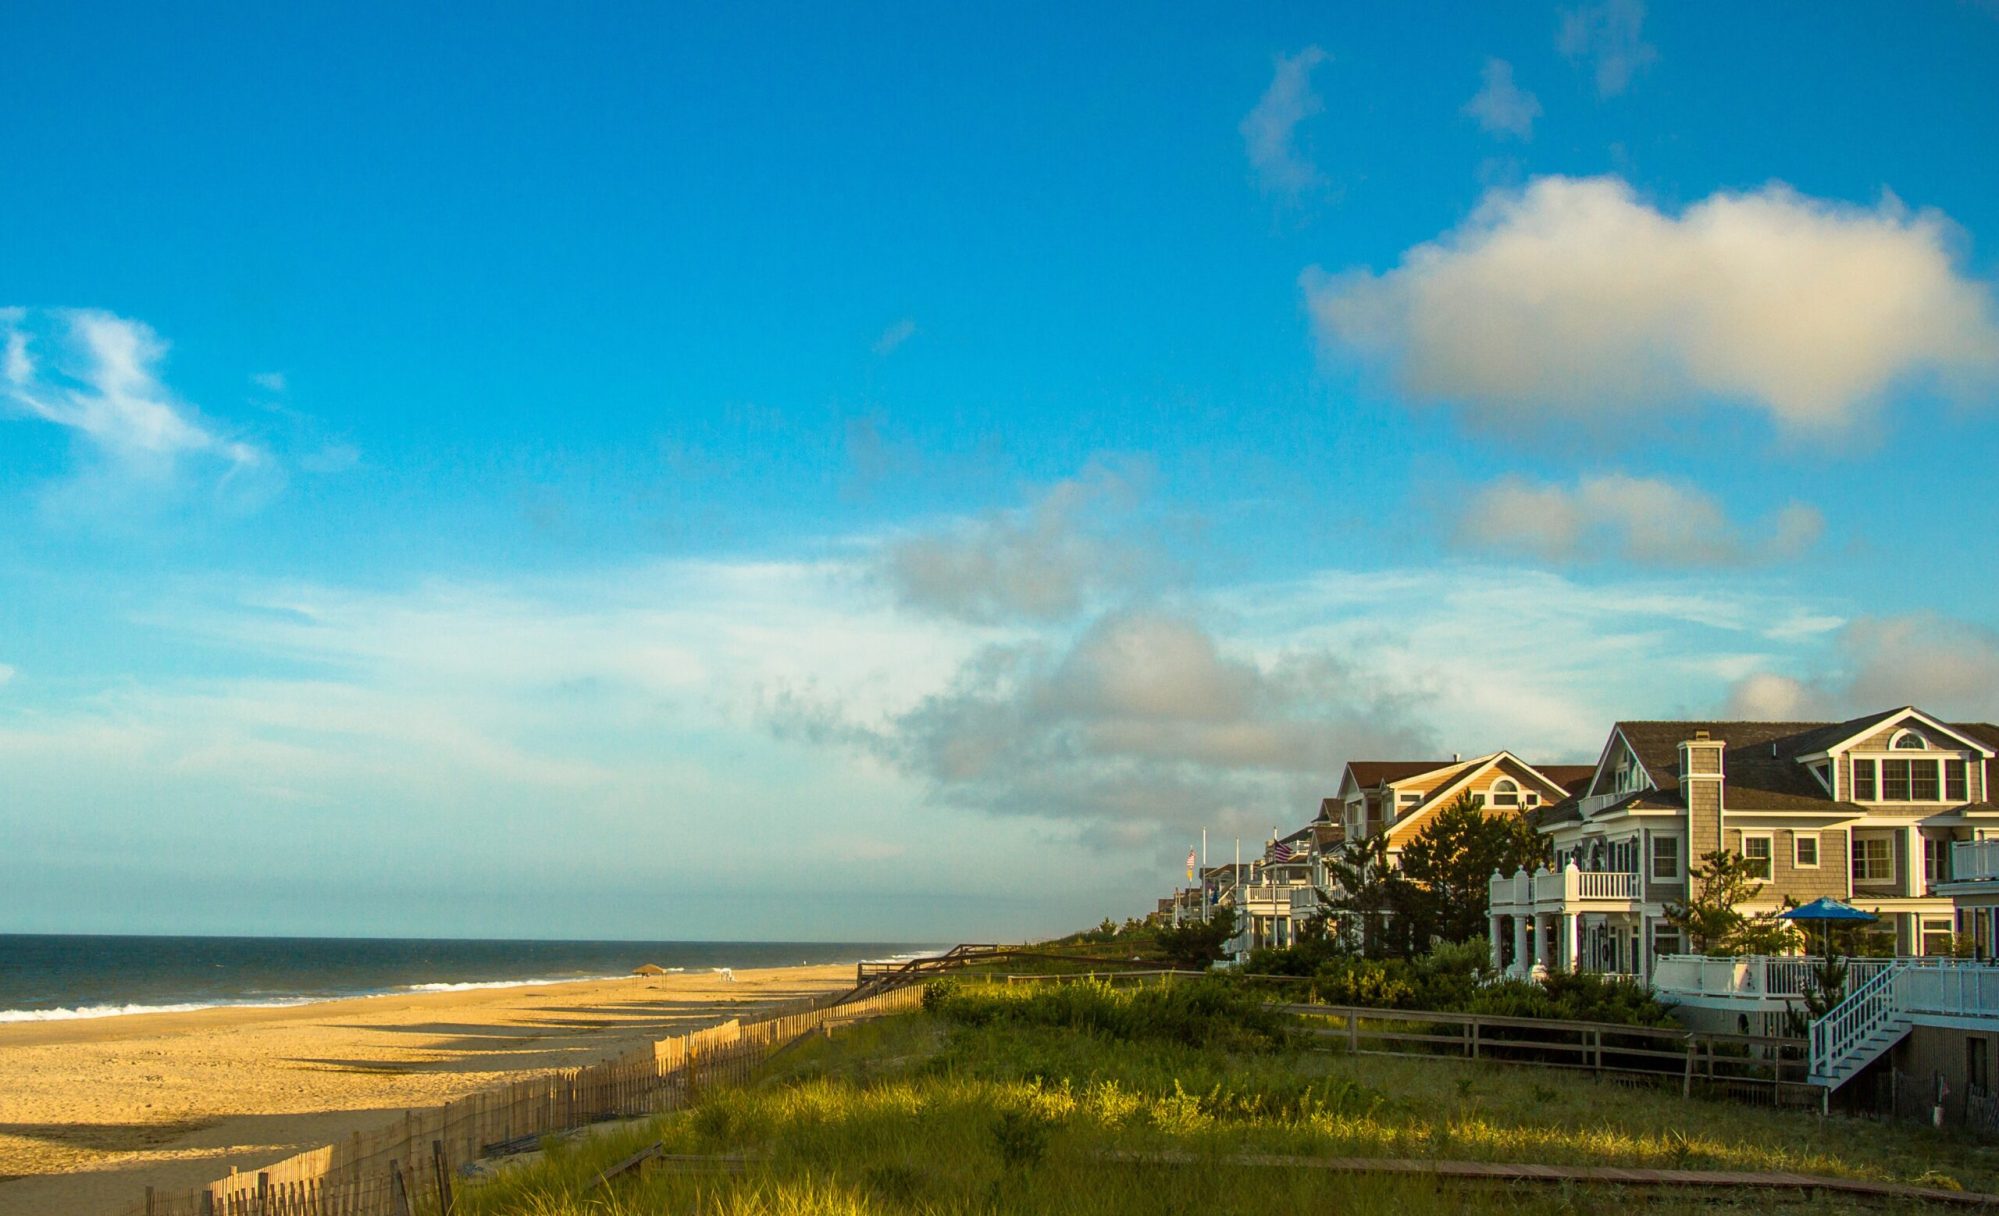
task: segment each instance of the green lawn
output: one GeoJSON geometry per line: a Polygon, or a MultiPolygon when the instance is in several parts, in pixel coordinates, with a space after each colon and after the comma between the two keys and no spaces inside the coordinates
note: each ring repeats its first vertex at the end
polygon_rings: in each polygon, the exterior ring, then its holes
{"type": "Polygon", "coordinates": [[[1402,1215],[1470,1209],[1514,1212],[1715,1211],[1824,1213],[1898,1210],[1877,1202],[1779,1192],[1666,1191],[1535,1184],[1464,1184],[1230,1164],[1231,1153],[1376,1156],[1792,1171],[1909,1181],[1942,1174],[1974,1190],[1999,1190],[1999,1153],[1978,1144],[1920,1129],[1680,1098],[1674,1089],[1635,1088],[1544,1069],[1453,1061],[1355,1057],[1294,1047],[1202,1047],[1000,1019],[973,1026],[924,1012],[858,1025],[784,1053],[751,1088],[712,1091],[693,1109],[647,1125],[554,1147],[545,1160],[461,1193],[461,1212],[567,1215],[589,1212],[739,1214],[1381,1212],[1402,1215]],[[748,1157],[739,1175],[656,1165],[605,1190],[584,1194],[584,1184],[607,1164],[657,1139],[672,1153],[748,1157]],[[1115,1151],[1192,1153],[1195,1165],[1137,1165],[1105,1159],[1115,1151]]]}

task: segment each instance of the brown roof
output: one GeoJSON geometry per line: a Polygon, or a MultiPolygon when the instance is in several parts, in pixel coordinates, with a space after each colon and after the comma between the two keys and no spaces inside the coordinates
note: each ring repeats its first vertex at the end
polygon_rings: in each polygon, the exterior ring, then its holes
{"type": "Polygon", "coordinates": [[[1596,772],[1596,766],[1592,764],[1581,765],[1569,764],[1533,764],[1534,769],[1573,795],[1583,793],[1596,772]]]}
{"type": "MultiPolygon", "coordinates": [[[[1789,810],[1843,809],[1855,814],[1864,813],[1858,805],[1834,801],[1798,759],[1873,728],[1904,711],[1899,708],[1839,722],[1632,721],[1617,723],[1661,793],[1678,794],[1678,746],[1700,730],[1725,744],[1725,765],[1728,805],[1734,809],[1789,810]]],[[[1985,723],[1944,724],[1999,751],[1999,729],[1985,723]]],[[[1999,776],[1999,765],[1988,762],[1988,785],[1999,776]]]]}
{"type": "Polygon", "coordinates": [[[1435,770],[1453,767],[1461,762],[1442,760],[1422,761],[1349,761],[1347,768],[1358,785],[1364,788],[1374,788],[1386,782],[1395,782],[1435,770]]]}

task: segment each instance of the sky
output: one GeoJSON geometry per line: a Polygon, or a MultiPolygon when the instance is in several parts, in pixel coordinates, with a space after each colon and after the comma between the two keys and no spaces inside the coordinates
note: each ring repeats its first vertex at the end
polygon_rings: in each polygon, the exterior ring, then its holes
{"type": "Polygon", "coordinates": [[[0,24],[0,717],[0,931],[949,941],[1040,936],[1150,909],[1206,830],[1215,861],[1311,819],[1347,760],[1513,751],[1535,761],[1589,761],[1620,717],[1833,718],[1910,703],[1959,720],[1999,718],[1999,616],[1991,581],[1999,451],[1999,10],[1977,3],[1738,5],[1564,5],[869,6],[161,6],[17,3],[0,24]]]}

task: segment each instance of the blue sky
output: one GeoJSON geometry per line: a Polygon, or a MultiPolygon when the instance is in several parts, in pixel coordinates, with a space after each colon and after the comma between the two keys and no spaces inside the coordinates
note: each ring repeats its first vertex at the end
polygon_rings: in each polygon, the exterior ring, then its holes
{"type": "Polygon", "coordinates": [[[1349,757],[1488,751],[1587,758],[1616,716],[1828,716],[1908,702],[1967,718],[1999,716],[1999,623],[1985,571],[1999,517],[1988,471],[1999,448],[1997,17],[1981,6],[1611,4],[1210,8],[804,11],[776,7],[205,10],[29,4],[0,17],[0,336],[0,930],[933,938],[1029,934],[1143,910],[1204,824],[1218,840],[1303,822],[1349,757]]]}

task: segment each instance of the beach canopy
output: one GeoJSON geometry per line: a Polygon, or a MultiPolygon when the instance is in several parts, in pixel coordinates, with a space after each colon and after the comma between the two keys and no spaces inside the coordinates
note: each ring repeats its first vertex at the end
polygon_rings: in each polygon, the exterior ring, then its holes
{"type": "Polygon", "coordinates": [[[1839,900],[1828,897],[1822,897],[1807,904],[1778,914],[1778,918],[1802,922],[1835,923],[1873,922],[1878,919],[1875,915],[1839,900]]]}
{"type": "Polygon", "coordinates": [[[633,970],[632,974],[638,976],[655,976],[667,974],[666,969],[656,964],[646,963],[633,970]]]}

